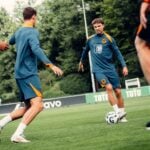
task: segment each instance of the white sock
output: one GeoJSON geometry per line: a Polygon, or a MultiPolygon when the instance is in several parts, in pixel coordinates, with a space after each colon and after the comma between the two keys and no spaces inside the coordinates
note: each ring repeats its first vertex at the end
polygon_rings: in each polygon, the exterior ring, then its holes
{"type": "Polygon", "coordinates": [[[119,108],[120,112],[125,112],[125,108],[119,108]]]}
{"type": "Polygon", "coordinates": [[[0,125],[2,128],[7,124],[12,121],[12,119],[10,115],[8,115],[6,116],[0,120],[0,125]]]}
{"type": "Polygon", "coordinates": [[[18,135],[16,136],[21,135],[23,134],[25,129],[26,129],[27,125],[23,123],[20,123],[15,132],[13,135],[18,135]]]}
{"type": "Polygon", "coordinates": [[[117,104],[116,104],[112,106],[114,107],[113,108],[116,113],[120,112],[120,111],[117,104]]]}

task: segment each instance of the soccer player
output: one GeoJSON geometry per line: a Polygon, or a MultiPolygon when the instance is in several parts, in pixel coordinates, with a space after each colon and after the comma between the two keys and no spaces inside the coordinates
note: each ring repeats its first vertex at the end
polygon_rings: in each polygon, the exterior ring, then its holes
{"type": "Polygon", "coordinates": [[[120,62],[123,68],[122,72],[125,77],[128,73],[128,70],[126,66],[125,62],[116,44],[114,39],[111,36],[104,32],[104,22],[101,18],[97,18],[92,21],[92,25],[96,33],[96,34],[93,35],[87,40],[86,47],[83,51],[79,64],[79,70],[84,70],[83,62],[87,55],[90,49],[91,54],[92,66],[92,70],[96,78],[96,79],[101,86],[105,88],[108,95],[108,99],[114,110],[119,116],[120,122],[127,122],[126,117],[125,119],[126,113],[124,107],[123,96],[122,98],[121,91],[121,87],[118,74],[117,73],[115,67],[113,58],[114,54],[120,62]],[[115,97],[114,95],[115,92],[115,97]]]}
{"type": "Polygon", "coordinates": [[[33,120],[43,109],[43,105],[41,87],[39,78],[37,72],[37,59],[41,61],[55,73],[56,75],[61,76],[64,72],[59,68],[52,64],[52,63],[46,56],[43,51],[40,47],[39,38],[39,33],[34,27],[36,23],[36,17],[37,13],[36,10],[31,7],[26,7],[23,11],[23,13],[24,23],[22,27],[16,31],[12,37],[11,37],[9,42],[11,45],[16,44],[16,49],[17,53],[15,67],[15,78],[20,92],[21,100],[25,103],[24,107],[18,108],[20,109],[15,110],[2,119],[0,121],[0,131],[8,122],[13,121],[22,117],[22,119],[19,125],[14,133],[11,138],[11,141],[14,142],[18,143],[20,142],[24,143],[31,142],[25,138],[24,135],[24,131],[26,128],[33,120]]]}
{"type": "MultiPolygon", "coordinates": [[[[137,34],[135,40],[135,45],[137,52],[141,67],[143,71],[145,77],[149,84],[150,84],[150,58],[149,60],[150,54],[150,0],[143,0],[142,4],[141,2],[140,15],[140,24],[138,28],[137,34]]],[[[149,121],[146,125],[146,127],[149,131],[150,129],[150,123],[149,121]]]]}
{"type": "Polygon", "coordinates": [[[1,41],[0,42],[0,51],[4,51],[4,50],[8,49],[8,45],[7,42],[1,41]]]}

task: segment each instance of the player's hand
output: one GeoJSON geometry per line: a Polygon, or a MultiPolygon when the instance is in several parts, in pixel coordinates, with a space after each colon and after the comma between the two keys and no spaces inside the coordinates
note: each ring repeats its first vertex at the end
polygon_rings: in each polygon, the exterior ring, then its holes
{"type": "Polygon", "coordinates": [[[82,62],[80,60],[78,68],[78,73],[80,71],[84,72],[84,67],[82,62]]]}
{"type": "Polygon", "coordinates": [[[0,51],[4,51],[5,50],[9,48],[7,47],[9,47],[7,42],[1,41],[0,42],[0,51]]]}
{"type": "Polygon", "coordinates": [[[127,67],[123,67],[123,68],[122,72],[124,76],[127,76],[128,74],[128,68],[127,67]]]}
{"type": "Polygon", "coordinates": [[[51,68],[54,73],[59,76],[62,76],[63,75],[63,71],[58,67],[54,65],[51,67],[51,68]]]}
{"type": "Polygon", "coordinates": [[[147,25],[147,20],[146,15],[147,11],[150,11],[148,10],[150,6],[150,4],[149,3],[143,2],[142,1],[140,12],[140,22],[145,29],[147,27],[146,23],[147,25]]]}

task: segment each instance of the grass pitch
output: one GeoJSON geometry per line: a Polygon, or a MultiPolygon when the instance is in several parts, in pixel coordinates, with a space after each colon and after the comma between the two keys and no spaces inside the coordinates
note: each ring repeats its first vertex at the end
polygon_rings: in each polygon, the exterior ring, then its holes
{"type": "Polygon", "coordinates": [[[13,122],[7,125],[0,135],[0,150],[63,150],[150,150],[150,131],[145,131],[145,123],[150,120],[150,97],[142,97],[140,98],[136,98],[125,100],[127,115],[128,123],[120,123],[113,125],[109,125],[105,123],[104,117],[106,113],[112,110],[112,109],[107,102],[100,103],[96,104],[92,104],[78,105],[74,106],[48,110],[42,112],[33,122],[26,130],[25,134],[27,138],[33,142],[25,144],[15,144],[10,142],[10,137],[15,130],[19,122],[20,121],[13,122]]]}

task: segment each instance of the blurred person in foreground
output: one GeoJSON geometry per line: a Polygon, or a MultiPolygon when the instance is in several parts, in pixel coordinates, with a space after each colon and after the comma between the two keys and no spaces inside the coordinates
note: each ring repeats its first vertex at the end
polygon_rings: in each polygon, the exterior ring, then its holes
{"type": "MultiPolygon", "coordinates": [[[[138,28],[135,40],[135,45],[137,52],[141,67],[145,77],[148,83],[150,84],[150,0],[143,0],[141,4],[140,13],[140,24],[138,28]]],[[[150,130],[150,123],[149,121],[146,125],[146,129],[150,130]]]]}

